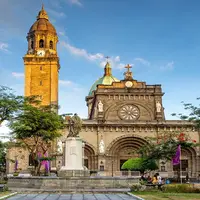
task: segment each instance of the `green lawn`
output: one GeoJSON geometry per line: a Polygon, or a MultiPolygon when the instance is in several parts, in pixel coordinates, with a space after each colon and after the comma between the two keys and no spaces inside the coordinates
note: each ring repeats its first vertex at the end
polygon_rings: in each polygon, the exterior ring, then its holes
{"type": "Polygon", "coordinates": [[[0,197],[2,197],[10,194],[14,192],[6,191],[4,192],[0,192],[0,197]]]}
{"type": "Polygon", "coordinates": [[[161,192],[157,191],[159,192],[133,192],[133,194],[138,196],[146,200],[200,200],[200,193],[165,193],[161,192]]]}

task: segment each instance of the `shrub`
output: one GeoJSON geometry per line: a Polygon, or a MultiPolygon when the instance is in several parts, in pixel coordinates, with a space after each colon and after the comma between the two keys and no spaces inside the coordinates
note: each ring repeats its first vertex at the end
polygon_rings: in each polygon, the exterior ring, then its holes
{"type": "Polygon", "coordinates": [[[144,171],[154,170],[158,169],[158,167],[155,161],[156,160],[151,159],[147,160],[149,159],[141,158],[132,158],[128,159],[122,166],[121,169],[131,170],[140,171],[142,173],[146,172],[144,171]]]}
{"type": "Polygon", "coordinates": [[[147,188],[145,187],[147,186],[139,184],[135,184],[131,186],[131,190],[132,192],[143,191],[147,188]]]}
{"type": "Polygon", "coordinates": [[[5,185],[3,189],[3,192],[5,192],[9,190],[9,189],[7,185],[5,185]]]}
{"type": "Polygon", "coordinates": [[[163,186],[163,190],[164,192],[168,192],[171,193],[169,192],[182,193],[200,193],[200,189],[199,188],[195,188],[192,184],[171,184],[163,186]]]}

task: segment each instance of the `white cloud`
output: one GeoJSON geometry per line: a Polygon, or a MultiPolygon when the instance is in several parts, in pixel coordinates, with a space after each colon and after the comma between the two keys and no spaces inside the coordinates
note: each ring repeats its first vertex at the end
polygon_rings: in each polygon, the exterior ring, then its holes
{"type": "Polygon", "coordinates": [[[58,34],[62,36],[65,36],[65,32],[63,31],[59,31],[58,34]]]}
{"type": "Polygon", "coordinates": [[[9,52],[8,48],[8,44],[3,42],[0,42],[0,51],[7,52],[9,52]]]}
{"type": "Polygon", "coordinates": [[[46,9],[49,14],[57,18],[66,17],[66,14],[62,12],[59,12],[49,8],[46,9]]]}
{"type": "Polygon", "coordinates": [[[56,8],[60,8],[58,9],[62,8],[59,1],[51,0],[50,1],[50,5],[51,3],[52,7],[56,8]]]}
{"type": "Polygon", "coordinates": [[[136,58],[135,57],[134,61],[138,62],[146,66],[150,66],[150,62],[142,58],[138,58],[140,57],[136,58]]]}
{"type": "Polygon", "coordinates": [[[51,5],[52,5],[52,7],[60,9],[61,7],[62,9],[62,2],[73,5],[81,7],[82,6],[84,5],[81,3],[81,0],[62,0],[58,1],[54,0],[49,0],[51,5]]]}
{"type": "MultiPolygon", "coordinates": [[[[66,48],[71,54],[82,57],[90,61],[100,63],[98,64],[102,67],[104,67],[106,63],[105,59],[105,55],[101,53],[98,53],[94,54],[88,53],[86,49],[81,49],[71,45],[68,43],[64,41],[61,41],[60,43],[62,47],[66,48]]],[[[110,63],[113,68],[121,69],[125,67],[125,64],[120,62],[120,56],[116,56],[114,57],[110,57],[109,60],[110,63]]]]}
{"type": "Polygon", "coordinates": [[[9,141],[11,130],[9,129],[6,121],[5,121],[1,124],[0,129],[0,140],[4,142],[5,142],[9,141]]]}
{"type": "Polygon", "coordinates": [[[80,0],[67,0],[67,2],[69,2],[71,4],[79,6],[82,6],[82,2],[81,4],[80,0]]]}
{"type": "Polygon", "coordinates": [[[122,63],[119,63],[117,66],[118,69],[124,69],[126,65],[122,63]]]}
{"type": "Polygon", "coordinates": [[[23,78],[24,77],[24,73],[12,72],[12,76],[16,78],[23,78]]]}
{"type": "Polygon", "coordinates": [[[61,41],[61,46],[65,47],[69,52],[75,55],[83,57],[86,59],[90,60],[91,61],[99,60],[104,58],[104,55],[100,53],[92,54],[88,53],[85,49],[80,49],[71,45],[70,44],[65,42],[66,41],[61,41]]]}
{"type": "Polygon", "coordinates": [[[67,86],[72,85],[72,82],[68,80],[59,80],[59,84],[63,86],[67,86]]]}
{"type": "Polygon", "coordinates": [[[106,61],[101,61],[100,63],[100,67],[104,68],[106,64],[106,61]]]}
{"type": "Polygon", "coordinates": [[[117,55],[114,59],[115,62],[120,62],[120,57],[118,56],[117,55]]]}
{"type": "Polygon", "coordinates": [[[169,62],[165,65],[160,67],[161,70],[173,70],[174,68],[174,61],[170,61],[172,62],[169,62]]]}

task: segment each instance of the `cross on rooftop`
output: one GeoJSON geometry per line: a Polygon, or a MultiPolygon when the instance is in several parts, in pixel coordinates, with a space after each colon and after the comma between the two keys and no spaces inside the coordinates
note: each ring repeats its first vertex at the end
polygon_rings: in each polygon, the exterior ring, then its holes
{"type": "Polygon", "coordinates": [[[128,65],[124,67],[127,68],[127,71],[130,72],[130,68],[132,68],[132,66],[128,64],[128,65]]]}

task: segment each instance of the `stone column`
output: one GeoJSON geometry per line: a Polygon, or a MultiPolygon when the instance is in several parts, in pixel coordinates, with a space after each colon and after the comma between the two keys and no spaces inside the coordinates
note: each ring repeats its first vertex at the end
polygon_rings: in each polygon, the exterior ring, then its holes
{"type": "Polygon", "coordinates": [[[85,143],[83,141],[82,146],[82,162],[83,168],[85,168],[84,163],[85,158],[84,151],[85,143]]]}

